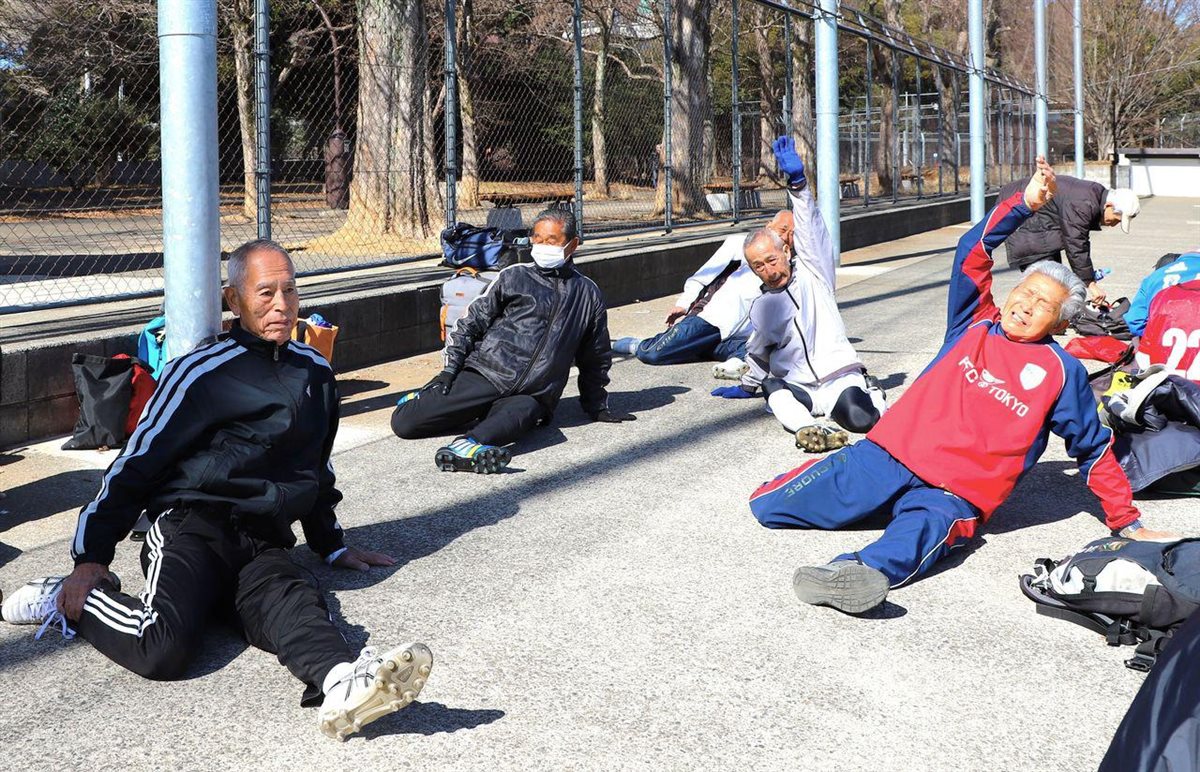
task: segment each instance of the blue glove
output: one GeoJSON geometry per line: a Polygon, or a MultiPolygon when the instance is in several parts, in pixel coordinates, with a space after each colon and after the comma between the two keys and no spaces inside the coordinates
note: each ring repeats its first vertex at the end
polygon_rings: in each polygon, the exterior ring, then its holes
{"type": "Polygon", "coordinates": [[[718,387],[711,391],[711,396],[720,397],[726,399],[740,399],[751,398],[756,396],[755,392],[750,391],[741,385],[718,387]]]}
{"type": "Polygon", "coordinates": [[[778,167],[782,173],[787,176],[789,187],[799,187],[805,184],[806,179],[803,161],[796,152],[794,140],[788,136],[778,137],[773,143],[772,147],[778,167]]]}

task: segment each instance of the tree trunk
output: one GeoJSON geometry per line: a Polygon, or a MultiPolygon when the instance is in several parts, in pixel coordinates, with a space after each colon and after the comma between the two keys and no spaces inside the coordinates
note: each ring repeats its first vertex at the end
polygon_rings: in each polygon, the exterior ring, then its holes
{"type": "Polygon", "coordinates": [[[252,220],[256,219],[257,213],[256,181],[257,145],[254,62],[253,58],[252,9],[248,0],[237,0],[234,4],[232,15],[229,22],[231,29],[234,55],[239,131],[242,150],[244,191],[242,205],[243,215],[252,220]]]}
{"type": "Polygon", "coordinates": [[[934,65],[933,69],[935,86],[939,101],[939,113],[941,117],[941,131],[939,153],[939,161],[942,171],[944,185],[947,179],[951,187],[958,172],[956,151],[957,133],[956,126],[958,118],[957,111],[957,102],[954,91],[955,79],[946,77],[942,67],[934,65]]]}
{"type": "Polygon", "coordinates": [[[770,15],[764,6],[756,5],[753,20],[755,26],[754,35],[760,82],[760,109],[759,134],[756,151],[755,177],[774,180],[778,179],[777,172],[770,147],[777,134],[773,118],[775,109],[779,109],[769,32],[770,15]]]}
{"type": "Polygon", "coordinates": [[[606,75],[610,41],[611,26],[616,20],[616,12],[614,7],[600,23],[597,38],[597,46],[594,81],[593,109],[591,122],[592,134],[592,157],[595,194],[601,198],[608,198],[611,194],[607,168],[605,127],[606,113],[606,75]]]}
{"type": "MultiPolygon", "coordinates": [[[[711,0],[679,0],[674,7],[671,33],[672,43],[672,76],[673,80],[671,133],[672,151],[672,210],[675,215],[686,217],[704,213],[706,209],[705,200],[701,186],[705,164],[704,130],[706,118],[711,111],[708,84],[711,0]]],[[[665,180],[660,179],[656,195],[656,214],[662,214],[665,209],[665,180]]]]}
{"type": "Polygon", "coordinates": [[[798,153],[804,161],[809,179],[816,180],[818,160],[816,156],[815,135],[814,97],[812,76],[813,70],[812,21],[802,18],[793,19],[794,42],[792,54],[793,58],[793,82],[792,121],[795,128],[797,149],[798,153]]]}
{"type": "MultiPolygon", "coordinates": [[[[457,80],[462,148],[461,159],[461,181],[457,201],[462,207],[475,208],[480,206],[480,181],[478,155],[478,139],[476,117],[471,81],[474,75],[472,68],[474,33],[473,0],[462,0],[457,22],[458,30],[458,75],[457,80]]],[[[453,116],[446,116],[449,121],[453,116]]]]}
{"type": "MultiPolygon", "coordinates": [[[[882,86],[882,98],[878,100],[881,112],[879,138],[873,147],[873,165],[879,181],[880,195],[891,195],[896,182],[892,175],[894,134],[896,129],[893,119],[893,111],[897,105],[892,87],[895,68],[898,62],[893,61],[892,50],[881,44],[875,44],[873,48],[873,72],[876,82],[882,86]]],[[[900,14],[900,0],[884,0],[884,22],[894,29],[904,29],[900,14]]]]}
{"type": "Polygon", "coordinates": [[[428,39],[421,0],[359,0],[359,88],[356,149],[350,192],[350,210],[345,228],[355,232],[423,239],[436,235],[443,215],[433,160],[434,139],[428,89],[428,39]]]}

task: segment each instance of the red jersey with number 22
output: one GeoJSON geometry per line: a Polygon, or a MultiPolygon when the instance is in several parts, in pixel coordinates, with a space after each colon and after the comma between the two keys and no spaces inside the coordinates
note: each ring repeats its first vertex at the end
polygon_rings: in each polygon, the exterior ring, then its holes
{"type": "Polygon", "coordinates": [[[1163,364],[1170,373],[1200,382],[1200,280],[1194,280],[1166,288],[1158,293],[1152,301],[1145,330],[1139,344],[1137,360],[1142,369],[1154,364],[1163,364]]]}

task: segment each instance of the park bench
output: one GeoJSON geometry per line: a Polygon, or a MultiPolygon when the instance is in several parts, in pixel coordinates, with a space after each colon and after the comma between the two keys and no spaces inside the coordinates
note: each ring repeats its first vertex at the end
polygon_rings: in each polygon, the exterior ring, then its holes
{"type": "Polygon", "coordinates": [[[861,195],[859,184],[862,179],[860,175],[854,174],[841,174],[839,177],[839,197],[843,199],[854,198],[859,198],[861,195]]]}
{"type": "Polygon", "coordinates": [[[482,195],[481,200],[492,204],[492,208],[488,211],[486,226],[509,230],[523,229],[524,224],[519,206],[530,204],[547,204],[547,208],[560,208],[572,210],[575,199],[575,190],[569,186],[558,186],[546,188],[490,193],[482,195]]]}
{"type": "MultiPolygon", "coordinates": [[[[712,181],[702,186],[710,209],[714,213],[727,212],[732,210],[731,195],[733,191],[732,180],[726,181],[712,181]]],[[[740,209],[761,209],[762,205],[759,190],[759,184],[754,182],[740,182],[739,187],[738,205],[740,209]]]]}

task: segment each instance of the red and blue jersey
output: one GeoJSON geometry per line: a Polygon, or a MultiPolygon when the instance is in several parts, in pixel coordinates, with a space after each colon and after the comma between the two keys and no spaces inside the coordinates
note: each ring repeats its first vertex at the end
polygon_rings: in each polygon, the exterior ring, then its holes
{"type": "Polygon", "coordinates": [[[1063,438],[1089,487],[1101,500],[1109,528],[1120,529],[1138,517],[1128,482],[1111,449],[1112,432],[1100,423],[1085,368],[1049,337],[1035,342],[1017,342],[1005,336],[991,290],[992,252],[1032,214],[1019,193],[1002,202],[959,241],[949,289],[947,330],[944,344],[933,361],[894,405],[890,406],[868,436],[924,481],[963,497],[981,510],[985,519],[1007,498],[1022,475],[1035,464],[1046,448],[1051,431],[1063,438]]]}

